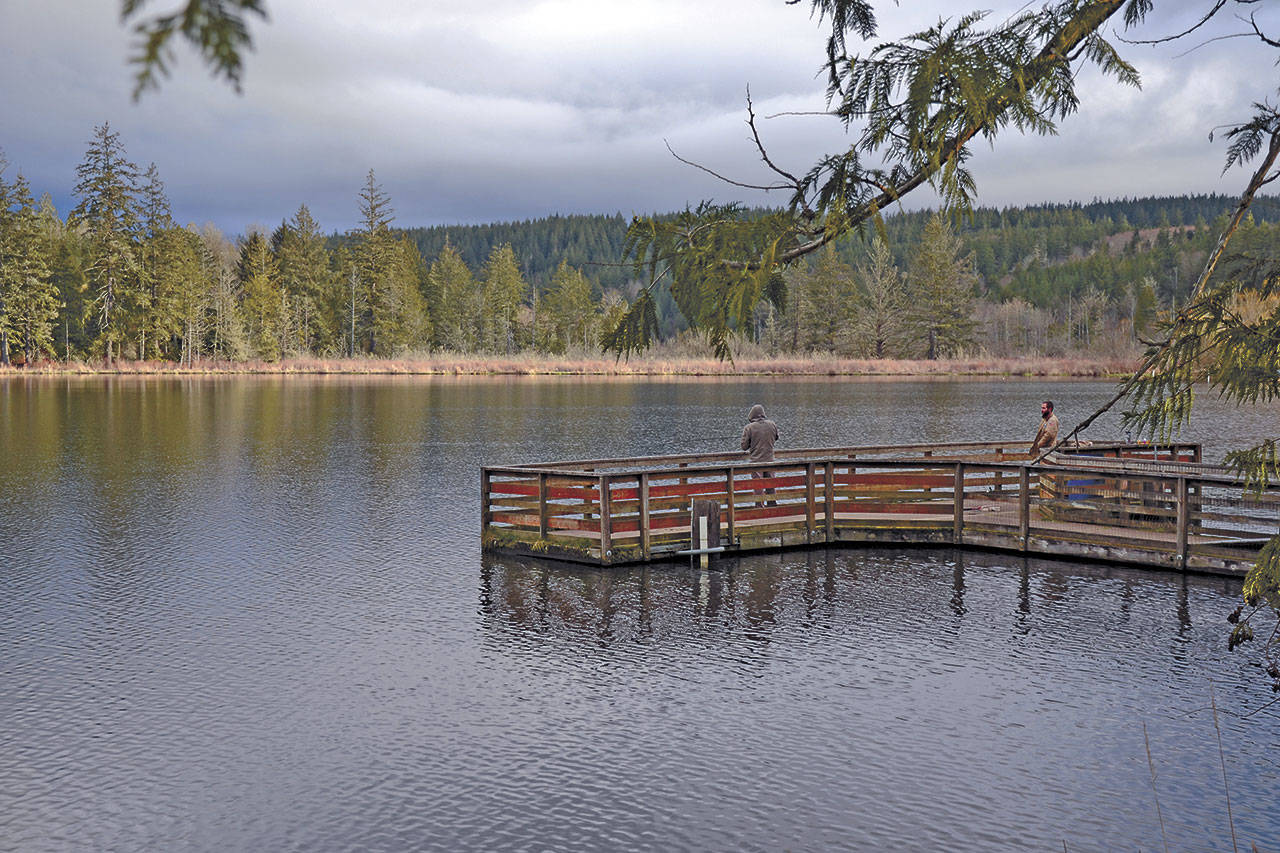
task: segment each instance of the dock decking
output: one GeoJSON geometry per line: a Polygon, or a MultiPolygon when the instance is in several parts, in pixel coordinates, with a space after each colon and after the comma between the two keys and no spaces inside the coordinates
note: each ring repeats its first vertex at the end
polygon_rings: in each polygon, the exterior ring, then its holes
{"type": "Polygon", "coordinates": [[[482,468],[482,544],[485,550],[547,556],[599,566],[669,559],[692,545],[690,508],[694,499],[715,501],[720,507],[720,540],[729,554],[797,547],[870,543],[938,544],[1128,563],[1180,570],[1239,575],[1249,570],[1261,545],[1280,531],[1280,485],[1255,493],[1224,469],[1201,464],[1199,445],[1098,444],[1070,449],[1043,465],[1028,465],[1026,441],[808,449],[779,452],[774,463],[752,464],[736,453],[559,462],[482,468]]]}

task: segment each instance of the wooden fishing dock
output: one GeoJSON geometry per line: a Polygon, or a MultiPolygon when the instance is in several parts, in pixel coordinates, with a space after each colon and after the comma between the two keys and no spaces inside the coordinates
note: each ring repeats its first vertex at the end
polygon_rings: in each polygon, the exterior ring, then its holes
{"type": "Polygon", "coordinates": [[[1116,562],[1206,573],[1241,575],[1252,565],[1261,546],[1280,531],[1280,484],[1254,491],[1227,469],[1202,463],[1199,445],[1094,444],[1063,450],[1041,464],[1029,464],[1026,441],[829,448],[779,451],[773,463],[750,463],[739,453],[586,460],[481,468],[482,544],[484,550],[551,557],[598,566],[669,559],[701,549],[733,554],[801,547],[871,544],[931,544],[1116,562]],[[710,530],[700,531],[691,511],[711,501],[710,530]]]}

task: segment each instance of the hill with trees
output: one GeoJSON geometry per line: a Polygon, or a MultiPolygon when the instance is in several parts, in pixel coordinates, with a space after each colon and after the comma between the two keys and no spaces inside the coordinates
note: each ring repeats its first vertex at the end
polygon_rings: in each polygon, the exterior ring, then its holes
{"type": "MultiPolygon", "coordinates": [[[[47,359],[273,360],[288,356],[389,356],[412,352],[594,354],[619,322],[644,280],[624,258],[629,220],[621,215],[558,215],[523,222],[403,228],[392,220],[390,199],[371,171],[354,201],[360,224],[348,232],[326,236],[304,203],[272,232],[231,236],[174,222],[158,168],[132,164],[118,133],[99,126],[77,171],[76,205],[63,217],[18,174],[11,181],[0,168],[0,362],[47,359]]],[[[1227,197],[1202,195],[978,209],[958,220],[927,211],[893,213],[883,219],[884,244],[872,233],[848,236],[788,266],[778,283],[781,307],[764,297],[748,307],[747,323],[730,323],[733,344],[769,353],[817,353],[876,358],[1093,354],[1107,357],[1136,354],[1142,330],[1183,302],[1233,202],[1227,197]]],[[[1276,241],[1280,198],[1258,198],[1239,238],[1243,247],[1276,241]]],[[[655,293],[654,316],[659,339],[689,333],[668,285],[655,293]]],[[[741,210],[743,219],[770,217],[775,210],[741,210]]]]}

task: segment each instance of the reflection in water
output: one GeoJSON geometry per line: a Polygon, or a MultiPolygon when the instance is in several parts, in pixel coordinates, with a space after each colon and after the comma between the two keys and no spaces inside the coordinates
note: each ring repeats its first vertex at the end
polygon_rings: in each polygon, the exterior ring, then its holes
{"type": "Polygon", "coordinates": [[[720,558],[707,571],[681,561],[600,569],[552,560],[484,553],[480,559],[479,609],[488,623],[562,637],[574,636],[607,645],[643,640],[661,641],[678,635],[684,626],[696,623],[722,637],[739,635],[764,638],[781,627],[824,627],[856,621],[874,607],[878,618],[889,620],[920,608],[936,593],[924,585],[933,583],[935,566],[949,571],[947,609],[961,624],[968,618],[986,619],[984,614],[970,614],[966,574],[979,571],[981,607],[1010,608],[1017,614],[1010,628],[1016,634],[1026,634],[1036,628],[1035,607],[1067,619],[1088,587],[1105,583],[1110,623],[1124,631],[1130,630],[1140,606],[1148,618],[1153,585],[1171,599],[1169,612],[1182,639],[1192,630],[1192,589],[1235,591],[1240,581],[1158,573],[1110,566],[1090,566],[1016,556],[952,550],[884,547],[867,550],[826,549],[720,558]],[[1008,593],[1008,604],[990,597],[993,579],[1008,593]]]}
{"type": "MultiPolygon", "coordinates": [[[[1242,656],[1225,652],[1223,618],[1238,601],[1239,582],[941,550],[821,550],[725,559],[705,573],[680,563],[604,570],[479,555],[478,466],[505,462],[735,448],[747,405],[765,402],[791,447],[1010,436],[1009,412],[1025,411],[1033,424],[1044,383],[737,379],[672,381],[237,377],[210,379],[27,379],[0,382],[0,723],[0,849],[762,849],[1146,849],[1159,837],[1140,722],[1148,722],[1172,849],[1222,848],[1225,814],[1213,721],[1204,714],[1209,677],[1217,684],[1238,833],[1262,845],[1280,835],[1270,793],[1279,785],[1277,709],[1239,718],[1258,703],[1257,675],[1242,656]]],[[[1082,411],[1109,390],[1107,383],[1062,382],[1052,390],[1060,412],[1082,411]]],[[[1262,431],[1211,412],[1214,441],[1262,431]]]]}

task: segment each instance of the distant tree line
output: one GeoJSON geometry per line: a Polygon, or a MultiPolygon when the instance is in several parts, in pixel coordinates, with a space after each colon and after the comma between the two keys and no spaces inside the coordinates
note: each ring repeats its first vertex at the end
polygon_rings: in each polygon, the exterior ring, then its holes
{"type": "MultiPolygon", "coordinates": [[[[391,201],[370,170],[358,194],[359,225],[346,233],[326,235],[305,205],[270,233],[255,230],[232,240],[211,226],[181,226],[175,221],[156,165],[141,169],[129,160],[118,134],[105,124],[96,129],[76,173],[75,206],[62,218],[46,195],[37,201],[21,173],[9,180],[0,158],[0,363],[75,358],[164,360],[183,363],[339,356],[389,357],[406,353],[598,353],[602,337],[616,325],[638,284],[621,260],[628,221],[620,214],[560,216],[517,223],[396,229],[391,201]]],[[[881,238],[842,241],[786,271],[784,309],[762,300],[736,338],[772,353],[824,353],[871,358],[937,358],[961,355],[1049,355],[1070,352],[1135,350],[1141,331],[1184,299],[1232,201],[1222,196],[1187,196],[976,211],[959,224],[927,211],[887,216],[881,238]]],[[[1276,242],[1280,200],[1260,197],[1240,240],[1243,247],[1276,242]]],[[[660,333],[669,338],[682,333],[684,322],[667,292],[656,301],[660,333]]]]}

